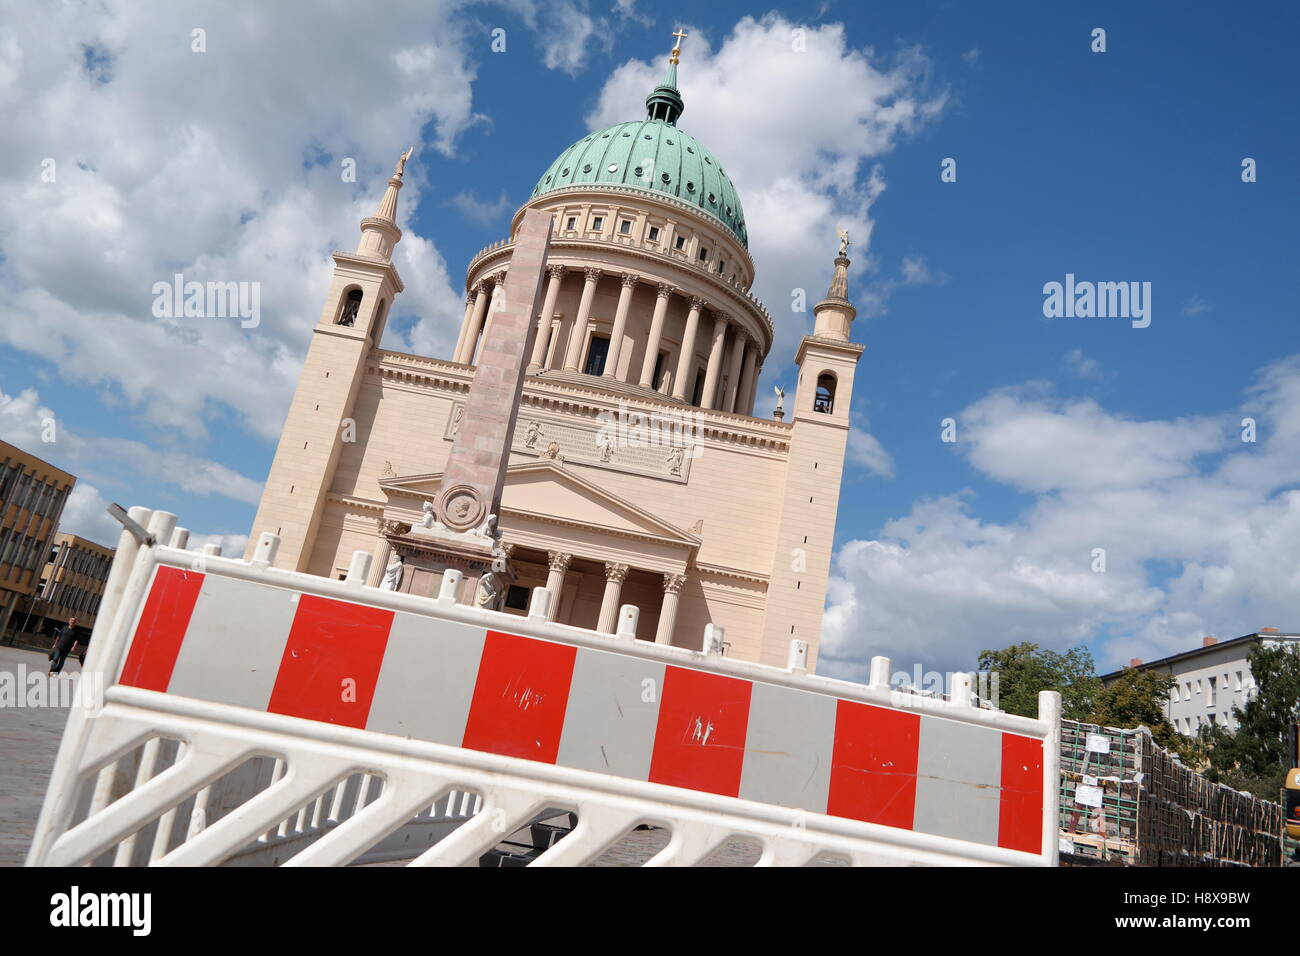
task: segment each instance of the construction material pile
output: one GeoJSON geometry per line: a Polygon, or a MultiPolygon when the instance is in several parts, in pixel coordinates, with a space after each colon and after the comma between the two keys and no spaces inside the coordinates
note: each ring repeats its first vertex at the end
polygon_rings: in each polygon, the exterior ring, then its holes
{"type": "Polygon", "coordinates": [[[1060,764],[1060,850],[1062,863],[1155,866],[1280,866],[1282,861],[1282,806],[1213,782],[1182,764],[1174,754],[1156,745],[1146,727],[1124,730],[1065,720],[1062,724],[1060,764]]]}

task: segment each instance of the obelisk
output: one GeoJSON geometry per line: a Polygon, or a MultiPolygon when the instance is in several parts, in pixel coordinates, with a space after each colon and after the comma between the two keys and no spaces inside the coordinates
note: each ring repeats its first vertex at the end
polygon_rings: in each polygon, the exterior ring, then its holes
{"type": "MultiPolygon", "coordinates": [[[[435,498],[433,528],[415,527],[411,534],[434,551],[442,565],[461,569],[467,576],[462,600],[473,600],[480,578],[491,569],[499,577],[505,564],[496,524],[517,418],[527,362],[537,330],[535,311],[540,302],[552,228],[551,214],[538,210],[528,210],[519,225],[503,289],[487,319],[480,356],[464,406],[464,412],[435,498]]],[[[508,581],[496,580],[493,593],[500,598],[508,581]]]]}

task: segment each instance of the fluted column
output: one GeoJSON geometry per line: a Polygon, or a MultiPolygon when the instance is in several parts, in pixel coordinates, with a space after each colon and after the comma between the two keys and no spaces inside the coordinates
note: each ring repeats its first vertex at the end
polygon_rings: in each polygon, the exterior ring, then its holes
{"type": "Polygon", "coordinates": [[[470,364],[479,334],[483,327],[484,318],[488,309],[489,293],[487,286],[484,282],[480,282],[475,286],[476,294],[473,311],[469,324],[460,342],[454,361],[463,364],[470,364]]]}
{"type": "Polygon", "coordinates": [[[466,306],[462,324],[459,331],[458,338],[452,357],[454,361],[460,355],[463,348],[463,344],[471,324],[476,296],[474,292],[471,291],[466,293],[466,306]]]}
{"type": "Polygon", "coordinates": [[[572,559],[572,554],[554,551],[548,551],[548,574],[546,586],[551,596],[550,606],[548,612],[548,620],[555,621],[561,599],[565,575],[572,559]]]}
{"type": "Polygon", "coordinates": [[[613,633],[616,625],[622,586],[629,569],[628,565],[613,563],[605,563],[605,587],[596,630],[603,633],[613,633]]]}
{"type": "Polygon", "coordinates": [[[684,575],[665,573],[664,580],[663,599],[658,622],[655,639],[655,643],[671,645],[680,593],[686,579],[684,575]]]}
{"type": "Polygon", "coordinates": [[[585,281],[575,321],[571,330],[563,368],[567,371],[578,371],[578,364],[581,358],[581,352],[589,319],[590,309],[597,283],[601,275],[601,269],[587,266],[584,270],[585,281]]]}
{"type": "Polygon", "coordinates": [[[745,353],[741,392],[739,392],[738,405],[735,411],[752,416],[756,385],[758,344],[757,340],[750,340],[747,345],[745,353]]]}
{"type": "Polygon", "coordinates": [[[673,387],[672,397],[680,401],[687,401],[691,373],[694,369],[696,339],[701,311],[706,303],[698,297],[692,297],[678,360],[673,387]]]}
{"type": "Polygon", "coordinates": [[[542,369],[544,361],[549,329],[551,325],[565,267],[561,265],[552,265],[547,268],[549,280],[542,308],[538,318],[537,330],[527,370],[530,374],[535,374],[542,369]]]}
{"type": "Polygon", "coordinates": [[[625,332],[632,294],[639,279],[637,275],[630,273],[624,273],[621,278],[621,285],[603,377],[614,379],[618,378],[619,359],[625,332]]]}
{"type": "MultiPolygon", "coordinates": [[[[381,536],[375,550],[369,574],[366,583],[370,587],[378,587],[382,581],[392,553],[392,546],[390,540],[384,535],[388,533],[387,529],[381,527],[381,536]]],[[[388,525],[387,521],[381,524],[388,525]]]]}
{"type": "Polygon", "coordinates": [[[645,387],[655,388],[658,384],[653,381],[654,371],[656,365],[665,322],[666,311],[670,297],[677,290],[669,284],[660,283],[657,287],[657,297],[641,373],[639,384],[645,387]]]}
{"type": "Polygon", "coordinates": [[[713,409],[716,404],[716,395],[723,357],[724,342],[728,323],[728,316],[719,313],[715,318],[712,347],[709,356],[704,385],[701,398],[700,407],[706,409],[713,409]]]}
{"type": "Polygon", "coordinates": [[[736,411],[737,398],[741,394],[739,389],[743,357],[746,347],[747,336],[737,325],[733,332],[733,341],[730,358],[727,368],[727,382],[725,396],[721,406],[722,410],[729,412],[736,411]]]}

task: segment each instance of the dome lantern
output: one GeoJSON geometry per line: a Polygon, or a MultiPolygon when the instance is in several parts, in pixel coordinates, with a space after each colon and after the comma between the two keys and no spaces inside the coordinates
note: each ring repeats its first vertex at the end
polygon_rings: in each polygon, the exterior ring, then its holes
{"type": "Polygon", "coordinates": [[[670,55],[669,66],[663,82],[652,91],[646,99],[647,115],[650,120],[659,120],[669,125],[674,125],[684,110],[684,101],[677,87],[677,67],[680,55],[680,41],[689,35],[680,30],[673,34],[678,39],[670,55]]]}

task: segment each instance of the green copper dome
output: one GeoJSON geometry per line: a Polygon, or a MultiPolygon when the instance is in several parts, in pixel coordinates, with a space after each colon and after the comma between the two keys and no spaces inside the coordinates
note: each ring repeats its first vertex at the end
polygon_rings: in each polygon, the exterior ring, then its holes
{"type": "Polygon", "coordinates": [[[555,190],[594,184],[621,187],[669,196],[718,219],[747,249],[747,234],[741,203],[735,187],[717,159],[692,136],[677,128],[675,122],[685,107],[676,88],[676,64],[671,65],[666,80],[647,97],[647,119],[619,124],[590,134],[564,150],[537,182],[530,199],[555,190]]]}

